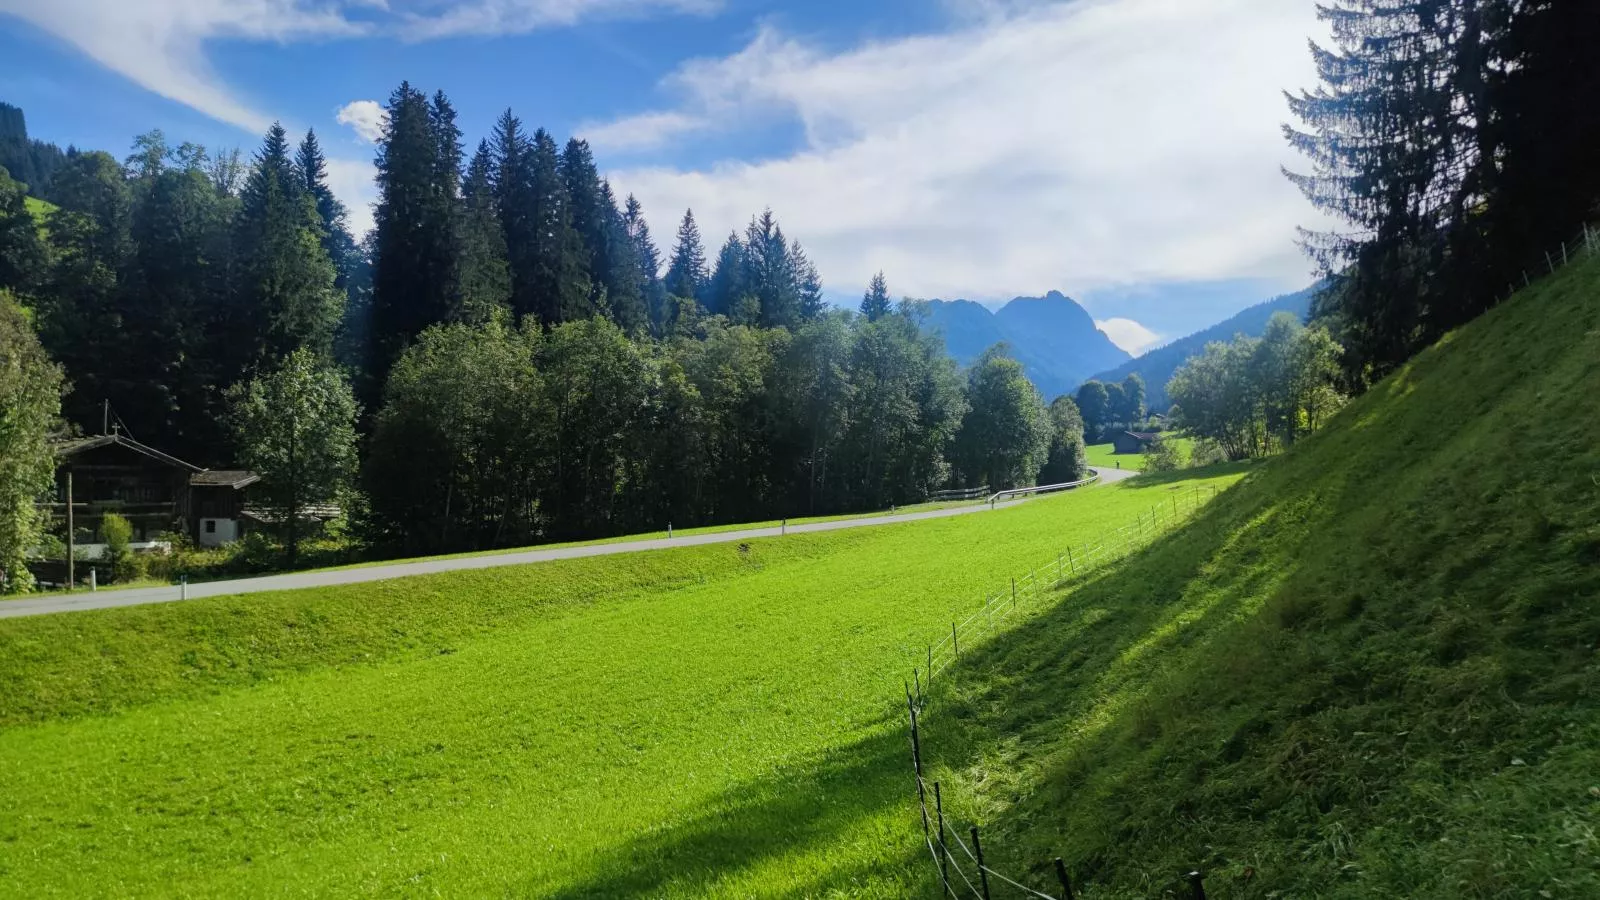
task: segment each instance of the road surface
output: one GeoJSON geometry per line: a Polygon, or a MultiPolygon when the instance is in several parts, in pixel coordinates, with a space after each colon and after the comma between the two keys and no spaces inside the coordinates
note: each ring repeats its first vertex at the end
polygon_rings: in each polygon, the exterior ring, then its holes
{"type": "MultiPolygon", "coordinates": [[[[55,595],[31,599],[0,601],[0,619],[74,611],[171,602],[187,599],[354,584],[445,572],[530,564],[548,561],[733,542],[780,536],[786,532],[781,526],[755,528],[663,538],[509,552],[480,556],[416,561],[345,569],[313,571],[200,583],[187,586],[186,593],[176,585],[55,595]]],[[[885,515],[790,525],[786,533],[799,534],[894,524],[989,511],[988,504],[972,505],[897,515],[885,515]]],[[[1101,467],[1096,469],[1102,483],[1113,483],[1139,474],[1128,470],[1101,467]]]]}

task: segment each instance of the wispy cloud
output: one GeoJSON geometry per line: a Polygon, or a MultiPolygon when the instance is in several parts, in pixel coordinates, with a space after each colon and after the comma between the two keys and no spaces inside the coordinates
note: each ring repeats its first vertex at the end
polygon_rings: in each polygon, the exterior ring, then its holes
{"type": "Polygon", "coordinates": [[[629,18],[659,12],[690,13],[708,13],[721,7],[721,0],[474,0],[466,3],[440,2],[413,4],[416,8],[402,11],[398,32],[409,40],[424,40],[465,35],[490,36],[524,33],[544,28],[572,25],[583,20],[598,18],[629,18]]]}
{"type": "Polygon", "coordinates": [[[293,0],[25,0],[0,0],[0,12],[14,15],[65,41],[102,65],[153,92],[250,131],[262,132],[273,118],[220,82],[205,58],[204,43],[225,38],[266,41],[357,36],[371,30],[369,24],[348,19],[337,7],[312,5],[293,0]]]}
{"type": "Polygon", "coordinates": [[[781,115],[804,125],[805,145],[786,157],[755,163],[730,160],[706,167],[638,166],[611,173],[621,189],[637,193],[663,229],[689,205],[708,234],[719,234],[770,204],[841,293],[856,291],[880,267],[910,295],[995,297],[1146,281],[1262,277],[1290,286],[1304,279],[1308,268],[1293,244],[1293,226],[1310,218],[1302,199],[1278,172],[1290,158],[1277,127],[1286,115],[1280,91],[1315,81],[1304,42],[1317,28],[1312,0],[1081,0],[990,15],[955,30],[828,53],[768,28],[732,57],[688,62],[660,86],[679,103],[616,123],[619,133],[664,144],[699,140],[714,148],[717,128],[781,115]],[[674,128],[636,128],[649,115],[677,115],[674,128]]]}

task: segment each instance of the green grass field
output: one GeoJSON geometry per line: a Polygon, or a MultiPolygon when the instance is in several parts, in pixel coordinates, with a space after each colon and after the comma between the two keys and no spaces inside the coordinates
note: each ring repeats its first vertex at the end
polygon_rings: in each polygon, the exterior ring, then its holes
{"type": "Polygon", "coordinates": [[[1187,896],[1175,876],[1196,867],[1206,870],[1211,897],[1600,897],[1600,436],[1600,257],[1570,266],[1447,338],[1347,408],[1323,431],[1261,465],[1184,529],[977,652],[940,685],[923,719],[923,753],[958,825],[982,824],[989,860],[1041,888],[1054,884],[1048,861],[1063,856],[1089,897],[1187,896]]]}
{"type": "MultiPolygon", "coordinates": [[[[927,644],[1013,576],[1137,517],[1197,482],[1154,481],[1096,488],[972,516],[733,544],[434,576],[338,588],[0,621],[0,896],[490,895],[547,896],[822,894],[895,897],[928,886],[906,784],[904,736],[896,697],[927,644]]],[[[1222,487],[1239,475],[1212,473],[1207,483],[1222,487]]]]}
{"type": "MultiPolygon", "coordinates": [[[[1086,458],[1090,466],[1105,466],[1140,471],[1144,471],[1144,455],[1117,454],[1113,443],[1105,443],[1086,446],[1086,458]]],[[[1187,464],[1194,442],[1193,438],[1173,436],[1170,440],[1177,452],[1181,464],[1187,464]]]]}

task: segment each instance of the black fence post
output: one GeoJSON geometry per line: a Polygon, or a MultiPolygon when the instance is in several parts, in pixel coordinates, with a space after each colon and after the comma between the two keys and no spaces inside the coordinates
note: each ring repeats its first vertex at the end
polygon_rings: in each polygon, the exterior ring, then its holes
{"type": "Polygon", "coordinates": [[[952,622],[952,639],[955,658],[959,658],[959,643],[956,623],[952,622]]]}
{"type": "Polygon", "coordinates": [[[942,813],[942,800],[939,782],[935,782],[934,787],[938,832],[939,861],[940,867],[941,881],[946,895],[954,896],[948,876],[948,866],[949,858],[945,833],[945,825],[942,813]]]}
{"type": "Polygon", "coordinates": [[[913,673],[917,704],[920,709],[923,705],[923,695],[922,686],[918,670],[914,668],[913,673]]]}
{"type": "Polygon", "coordinates": [[[1070,882],[1062,859],[1058,856],[1054,861],[1054,866],[1062,891],[1061,900],[1075,900],[1070,882]]]}
{"type": "Polygon", "coordinates": [[[1192,889],[1192,896],[1193,900],[1206,900],[1206,894],[1203,882],[1203,873],[1197,870],[1188,873],[1186,877],[1192,889]]]}
{"type": "Polygon", "coordinates": [[[918,725],[915,707],[912,703],[908,690],[907,699],[910,724],[914,772],[916,779],[920,813],[926,839],[928,837],[930,824],[927,817],[925,790],[922,775],[920,759],[920,745],[918,731],[918,725]]]}
{"type": "Polygon", "coordinates": [[[972,826],[970,832],[973,843],[973,849],[981,882],[983,900],[991,900],[986,868],[983,861],[983,854],[979,838],[979,831],[977,826],[972,826]]]}

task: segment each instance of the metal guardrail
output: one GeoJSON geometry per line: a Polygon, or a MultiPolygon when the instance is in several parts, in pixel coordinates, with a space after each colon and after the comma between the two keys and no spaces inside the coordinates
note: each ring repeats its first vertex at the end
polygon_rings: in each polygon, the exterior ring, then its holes
{"type": "Polygon", "coordinates": [[[981,499],[987,496],[990,490],[988,484],[976,488],[953,489],[942,490],[933,492],[929,495],[929,499],[933,501],[958,500],[972,500],[981,499]]]}
{"type": "Polygon", "coordinates": [[[1040,494],[1073,489],[1093,483],[1100,478],[1100,474],[1091,468],[1089,478],[1072,482],[1012,489],[998,492],[987,498],[987,502],[993,506],[996,501],[1026,494],[1040,494]]]}

